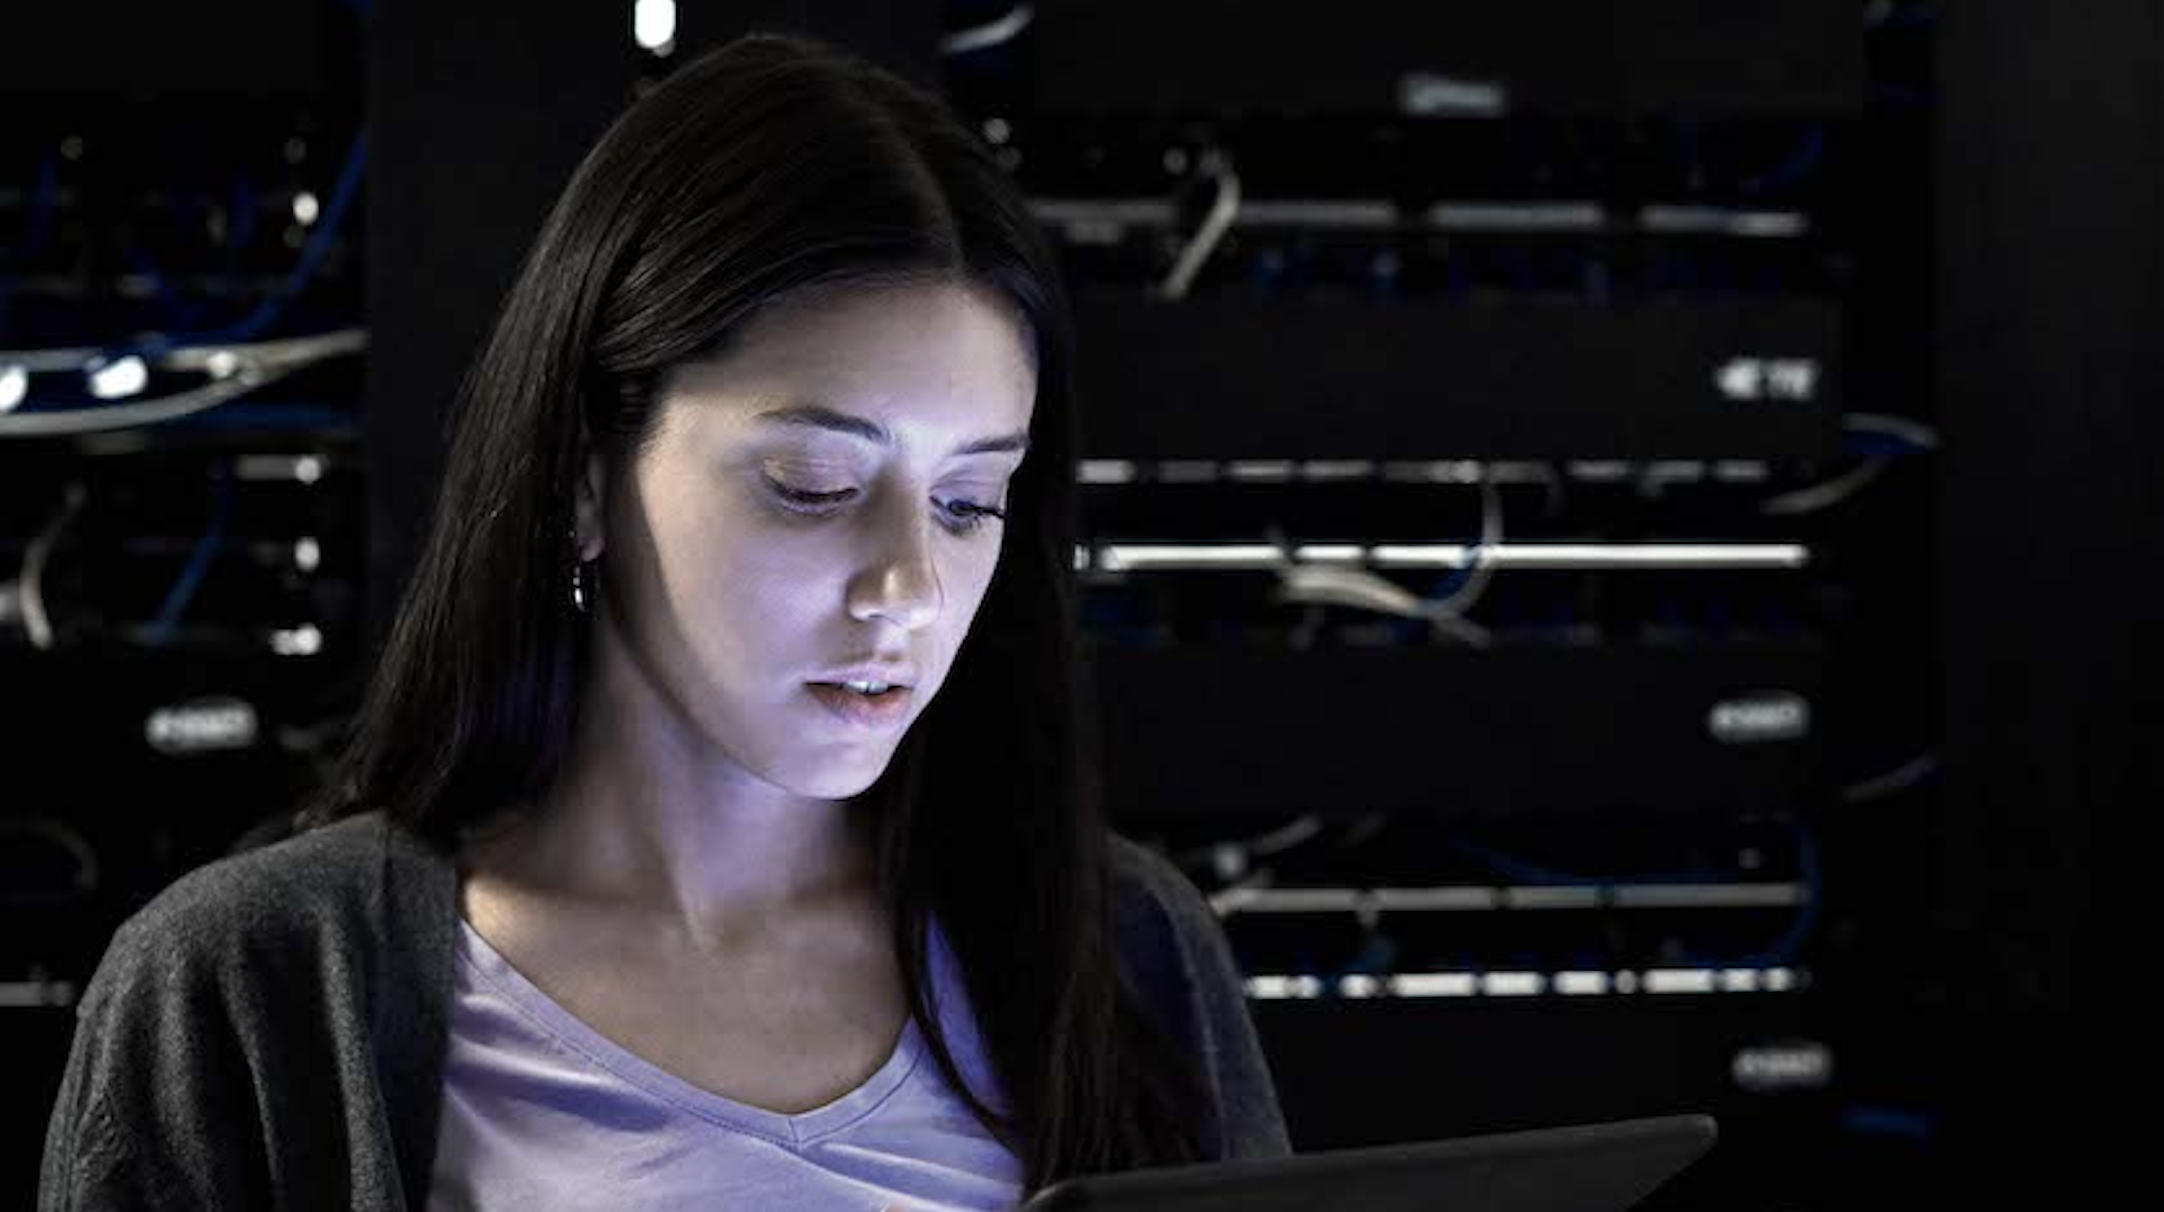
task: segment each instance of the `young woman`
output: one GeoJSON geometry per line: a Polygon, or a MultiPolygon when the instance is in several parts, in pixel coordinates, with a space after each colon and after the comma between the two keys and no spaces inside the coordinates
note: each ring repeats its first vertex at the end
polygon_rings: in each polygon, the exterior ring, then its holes
{"type": "Polygon", "coordinates": [[[1106,830],[1097,803],[1074,641],[1075,439],[1067,317],[1056,272],[1023,201],[979,141],[926,92],[812,42],[764,35],[686,64],[624,114],[582,163],[535,244],[464,392],[433,527],[338,775],[295,835],[181,879],[118,932],[89,989],[46,1147],[40,1207],[479,1209],[1001,1209],[1063,1175],[1288,1151],[1283,1122],[1223,935],[1195,888],[1163,860],[1106,830]]]}

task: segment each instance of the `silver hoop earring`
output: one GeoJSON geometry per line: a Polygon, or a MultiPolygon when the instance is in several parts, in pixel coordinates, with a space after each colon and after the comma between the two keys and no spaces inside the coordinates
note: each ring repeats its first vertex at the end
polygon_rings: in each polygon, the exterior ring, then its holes
{"type": "Polygon", "coordinates": [[[575,561],[571,579],[570,594],[574,611],[583,616],[591,616],[597,588],[598,560],[575,561]]]}

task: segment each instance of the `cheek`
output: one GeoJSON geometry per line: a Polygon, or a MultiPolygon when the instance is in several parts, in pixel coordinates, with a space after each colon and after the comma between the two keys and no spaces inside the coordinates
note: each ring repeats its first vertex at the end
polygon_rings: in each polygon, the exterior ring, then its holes
{"type": "MultiPolygon", "coordinates": [[[[849,617],[846,606],[850,582],[861,554],[850,542],[845,525],[800,525],[717,490],[659,483],[642,486],[641,495],[650,547],[648,583],[637,610],[641,629],[673,650],[653,655],[707,681],[726,679],[733,670],[755,677],[760,670],[814,665],[851,654],[833,648],[860,634],[865,624],[849,617]]],[[[975,538],[938,535],[934,552],[947,609],[931,631],[911,641],[921,659],[943,662],[964,642],[999,567],[1003,534],[975,538]]]]}
{"type": "Polygon", "coordinates": [[[774,657],[780,633],[804,620],[818,581],[815,563],[798,545],[776,540],[767,522],[708,487],[658,483],[641,486],[639,514],[618,532],[628,539],[637,568],[624,570],[633,579],[631,612],[661,667],[694,667],[707,679],[759,657],[763,651],[774,657]]]}

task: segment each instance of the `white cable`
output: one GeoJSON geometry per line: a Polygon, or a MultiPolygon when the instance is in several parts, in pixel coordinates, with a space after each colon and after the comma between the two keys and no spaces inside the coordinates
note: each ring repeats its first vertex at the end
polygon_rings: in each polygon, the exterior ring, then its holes
{"type": "MultiPolygon", "coordinates": [[[[221,353],[242,361],[277,362],[365,350],[368,338],[364,328],[346,328],[308,336],[247,343],[210,344],[176,347],[143,359],[157,368],[188,370],[209,370],[221,353]]],[[[31,373],[82,370],[115,351],[98,347],[62,347],[54,348],[0,351],[0,364],[20,366],[31,373]]]]}
{"type": "Polygon", "coordinates": [[[315,362],[334,356],[365,351],[368,346],[367,329],[357,327],[333,330],[313,335],[236,345],[210,345],[182,347],[170,351],[160,359],[160,365],[171,369],[218,373],[221,362],[269,366],[315,362]]]}
{"type": "Polygon", "coordinates": [[[1222,154],[1211,157],[1210,174],[1217,183],[1218,191],[1210,212],[1182,252],[1161,288],[1163,298],[1177,299],[1185,296],[1204,264],[1235,220],[1239,211],[1241,190],[1239,176],[1222,154]]]}
{"type": "Polygon", "coordinates": [[[1503,537],[1503,529],[1499,487],[1492,477],[1484,474],[1482,480],[1482,529],[1479,543],[1473,554],[1474,564],[1464,583],[1444,599],[1423,604],[1434,630],[1450,635],[1476,648],[1489,647],[1493,638],[1487,630],[1463,617],[1481,598],[1493,577],[1498,549],[1503,537]]]}
{"type": "Polygon", "coordinates": [[[1222,840],[1176,856],[1175,862],[1187,865],[1198,859],[1204,859],[1227,847],[1237,848],[1251,856],[1270,855],[1280,853],[1312,838],[1324,828],[1325,820],[1321,813],[1308,812],[1287,823],[1255,836],[1222,840]]]}
{"type": "Polygon", "coordinates": [[[1473,567],[1465,582],[1445,598],[1427,604],[1427,611],[1437,619],[1459,617],[1471,609],[1484,593],[1493,576],[1496,552],[1503,539],[1503,524],[1499,489],[1493,478],[1484,475],[1481,482],[1482,496],[1482,527],[1473,567]]]}
{"type": "Polygon", "coordinates": [[[286,377],[299,368],[296,363],[269,369],[242,368],[233,377],[168,396],[114,407],[83,408],[0,417],[0,439],[80,435],[166,422],[207,411],[236,397],[286,377]]]}
{"type": "Polygon", "coordinates": [[[1492,643],[1490,632],[1462,616],[1477,603],[1494,575],[1497,551],[1503,535],[1499,488],[1491,478],[1482,478],[1482,536],[1471,553],[1472,569],[1464,583],[1444,599],[1425,600],[1384,577],[1364,569],[1330,565],[1294,564],[1281,570],[1277,601],[1340,606],[1429,622],[1433,629],[1480,648],[1492,643]]]}
{"type": "MultiPolygon", "coordinates": [[[[147,366],[159,369],[211,374],[223,378],[246,366],[268,367],[317,361],[331,356],[364,351],[369,341],[364,328],[346,328],[308,336],[249,343],[215,344],[176,347],[153,355],[136,354],[147,366]]],[[[0,364],[29,373],[84,372],[99,364],[114,351],[95,347],[62,347],[54,348],[0,351],[0,364]]]]}
{"type": "Polygon", "coordinates": [[[1345,606],[1405,618],[1422,618],[1423,604],[1416,595],[1384,577],[1361,569],[1318,565],[1299,565],[1282,571],[1278,601],[1345,606]]]}
{"type": "Polygon", "coordinates": [[[8,816],[0,818],[0,834],[13,832],[46,840],[67,853],[75,862],[77,870],[74,883],[77,893],[95,892],[101,884],[101,872],[97,853],[81,833],[72,827],[47,819],[35,817],[8,816]]]}
{"type": "Polygon", "coordinates": [[[0,363],[19,366],[30,373],[83,370],[106,355],[111,351],[93,347],[63,347],[29,350],[0,351],[0,363]]]}
{"type": "MultiPolygon", "coordinates": [[[[365,350],[369,342],[365,329],[349,328],[309,336],[239,345],[186,347],[169,351],[157,359],[161,368],[218,375],[213,381],[172,395],[123,405],[0,415],[0,438],[70,436],[165,422],[206,411],[320,361],[365,350]]],[[[44,365],[63,355],[86,352],[75,349],[0,353],[0,360],[44,365]]],[[[63,363],[63,368],[84,363],[63,363]]]]}
{"type": "Polygon", "coordinates": [[[1033,6],[1029,4],[1016,4],[1006,15],[985,24],[960,30],[943,37],[939,45],[942,55],[959,55],[995,46],[1011,40],[1032,23],[1034,16],[1033,6]]]}
{"type": "Polygon", "coordinates": [[[1764,514],[1784,516],[1798,516],[1821,511],[1848,499],[1876,480],[1888,470],[1891,461],[1887,459],[1874,459],[1833,479],[1773,497],[1760,504],[1764,514]]]}
{"type": "Polygon", "coordinates": [[[1863,803],[1890,795],[1920,783],[1938,771],[1939,759],[1937,753],[1925,753],[1885,773],[1860,781],[1840,790],[1839,799],[1846,804],[1863,803]]]}
{"type": "Polygon", "coordinates": [[[86,502],[87,491],[80,482],[69,484],[61,511],[27,547],[19,580],[25,629],[33,647],[47,651],[54,646],[54,635],[43,593],[43,575],[53,549],[86,502]]]}

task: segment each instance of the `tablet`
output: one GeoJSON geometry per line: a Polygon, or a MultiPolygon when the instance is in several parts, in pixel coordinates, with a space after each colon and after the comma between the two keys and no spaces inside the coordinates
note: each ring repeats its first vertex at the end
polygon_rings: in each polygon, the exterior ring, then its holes
{"type": "Polygon", "coordinates": [[[1710,1116],[1687,1115],[1301,1154],[1278,1158],[1242,1159],[1071,1178],[1042,1190],[1014,1212],[1338,1212],[1620,1212],[1633,1206],[1712,1147],[1718,1130],[1710,1116]]]}

